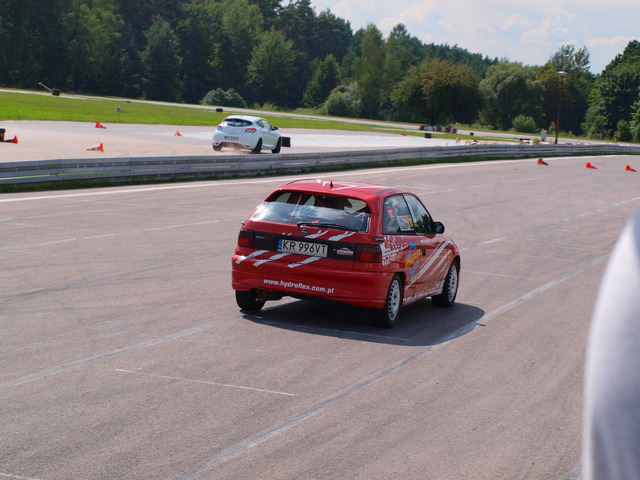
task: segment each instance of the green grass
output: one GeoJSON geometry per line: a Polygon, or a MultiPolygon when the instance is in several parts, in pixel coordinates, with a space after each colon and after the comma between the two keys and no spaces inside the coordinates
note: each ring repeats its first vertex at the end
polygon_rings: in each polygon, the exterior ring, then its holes
{"type": "MultiPolygon", "coordinates": [[[[199,126],[211,126],[216,125],[227,116],[236,111],[225,107],[223,112],[216,112],[215,107],[190,106],[175,104],[170,105],[123,99],[85,97],[80,96],[29,94],[0,90],[0,120],[63,121],[114,123],[153,124],[199,126]]],[[[380,127],[360,123],[350,123],[329,119],[305,118],[271,114],[266,115],[270,122],[280,128],[331,129],[358,131],[374,131],[380,127]]]]}
{"type": "MultiPolygon", "coordinates": [[[[62,93],[60,97],[39,91],[20,93],[7,89],[0,89],[0,120],[61,121],[173,125],[198,126],[214,126],[227,116],[238,111],[231,108],[225,107],[223,112],[216,112],[216,108],[196,105],[176,104],[162,104],[118,98],[92,97],[62,93]]],[[[272,124],[282,128],[325,129],[394,133],[404,133],[408,135],[424,136],[417,123],[413,129],[408,129],[401,125],[383,127],[359,122],[355,118],[346,122],[339,119],[311,117],[313,112],[306,110],[298,110],[299,116],[280,115],[276,113],[264,114],[272,124]]],[[[487,142],[517,142],[519,137],[536,137],[538,134],[527,134],[510,131],[501,132],[514,136],[510,139],[502,137],[490,137],[495,131],[487,130],[476,125],[463,125],[462,128],[486,134],[479,137],[475,136],[431,132],[434,138],[459,139],[463,141],[478,139],[487,142]]],[[[575,137],[561,132],[564,138],[573,138],[579,141],[589,141],[587,137],[575,137]]]]}
{"type": "Polygon", "coordinates": [[[0,119],[9,120],[68,121],[114,123],[174,124],[181,125],[210,125],[222,118],[224,114],[212,111],[147,104],[118,99],[101,99],[44,95],[35,95],[6,92],[0,93],[0,119]],[[122,112],[116,111],[119,106],[122,112]]]}
{"type": "MultiPolygon", "coordinates": [[[[177,125],[190,126],[215,126],[226,117],[239,111],[232,108],[225,107],[223,112],[217,112],[215,107],[180,104],[165,104],[118,98],[95,97],[67,94],[63,92],[61,96],[55,96],[41,92],[20,93],[15,91],[0,89],[0,120],[61,121],[115,123],[177,125]]],[[[379,132],[423,136],[425,132],[421,131],[417,123],[407,130],[405,123],[394,128],[391,122],[384,122],[386,126],[359,123],[357,119],[335,119],[330,117],[320,118],[307,111],[296,111],[295,116],[272,113],[263,114],[273,124],[280,128],[325,129],[370,132],[379,132]]],[[[517,142],[517,138],[489,137],[481,137],[449,133],[431,132],[434,139],[459,139],[464,142],[476,139],[486,142],[517,142]]],[[[524,135],[506,131],[515,137],[524,135]]],[[[482,130],[468,126],[472,130],[478,132],[482,130]]]]}
{"type": "MultiPolygon", "coordinates": [[[[215,107],[180,104],[164,104],[119,98],[92,97],[62,93],[60,97],[40,92],[22,93],[0,89],[0,120],[61,121],[115,123],[176,125],[193,126],[214,126],[229,115],[238,112],[232,108],[225,107],[223,112],[217,112],[215,107]]],[[[281,128],[326,129],[369,132],[400,133],[423,137],[425,132],[419,130],[418,123],[408,130],[405,125],[389,126],[390,122],[385,122],[385,126],[359,123],[357,119],[350,119],[343,121],[329,117],[325,118],[312,117],[310,112],[295,112],[300,116],[281,115],[274,113],[263,114],[272,124],[281,128]]],[[[456,134],[431,132],[435,140],[440,138],[459,139],[463,141],[478,139],[472,136],[456,134]]],[[[505,138],[494,139],[484,137],[484,141],[505,141],[505,138]]]]}

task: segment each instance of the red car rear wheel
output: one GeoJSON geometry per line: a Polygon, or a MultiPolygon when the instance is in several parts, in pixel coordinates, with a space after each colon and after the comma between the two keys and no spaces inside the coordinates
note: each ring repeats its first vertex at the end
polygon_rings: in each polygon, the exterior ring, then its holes
{"type": "Polygon", "coordinates": [[[265,305],[265,300],[258,300],[255,290],[248,291],[244,291],[236,290],[235,292],[237,305],[243,310],[254,311],[258,311],[265,305]]]}
{"type": "Polygon", "coordinates": [[[402,303],[402,282],[399,275],[395,274],[391,282],[388,291],[385,305],[383,309],[376,311],[374,319],[375,325],[386,328],[390,328],[396,325],[397,322],[400,315],[400,310],[402,303]]]}

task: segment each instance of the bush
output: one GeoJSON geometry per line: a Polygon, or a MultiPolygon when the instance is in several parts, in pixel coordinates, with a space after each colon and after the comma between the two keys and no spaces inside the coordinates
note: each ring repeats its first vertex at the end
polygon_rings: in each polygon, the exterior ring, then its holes
{"type": "Polygon", "coordinates": [[[513,119],[513,126],[517,132],[530,133],[537,133],[538,129],[534,119],[532,117],[523,115],[519,115],[513,119]]]}
{"type": "Polygon", "coordinates": [[[278,112],[282,110],[281,107],[269,101],[265,103],[258,109],[263,111],[272,112],[278,112]]]}
{"type": "Polygon", "coordinates": [[[617,129],[614,134],[614,141],[619,142],[628,142],[632,141],[633,137],[632,132],[630,126],[628,122],[624,120],[620,120],[617,125],[617,129]]]}
{"type": "Polygon", "coordinates": [[[360,100],[357,95],[355,86],[351,85],[352,86],[339,86],[332,90],[332,91],[325,102],[323,108],[328,115],[346,117],[359,117],[362,108],[360,100]]]}
{"type": "Polygon", "coordinates": [[[606,116],[601,114],[589,114],[589,111],[587,114],[587,119],[582,125],[582,130],[588,132],[587,134],[588,138],[593,139],[601,139],[610,138],[610,132],[607,127],[608,122],[606,116]]]}
{"type": "Polygon", "coordinates": [[[225,92],[222,88],[218,88],[210,91],[203,98],[200,103],[203,105],[222,106],[243,108],[247,108],[247,104],[234,88],[231,88],[225,92]]]}
{"type": "Polygon", "coordinates": [[[633,138],[633,142],[636,143],[640,143],[640,123],[638,124],[633,124],[632,130],[633,138]]]}

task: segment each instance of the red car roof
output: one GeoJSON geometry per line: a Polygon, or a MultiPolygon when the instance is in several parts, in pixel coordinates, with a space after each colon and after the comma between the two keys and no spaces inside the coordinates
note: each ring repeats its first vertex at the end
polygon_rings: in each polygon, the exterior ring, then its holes
{"type": "Polygon", "coordinates": [[[277,190],[299,191],[309,193],[330,194],[346,196],[363,200],[369,202],[383,194],[394,193],[404,193],[408,191],[395,187],[358,182],[353,182],[325,179],[306,179],[295,181],[278,186],[277,190]]]}

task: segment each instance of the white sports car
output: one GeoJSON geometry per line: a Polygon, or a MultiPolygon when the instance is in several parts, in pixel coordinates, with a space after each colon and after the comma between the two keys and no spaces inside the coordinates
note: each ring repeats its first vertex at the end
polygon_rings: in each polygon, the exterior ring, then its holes
{"type": "Polygon", "coordinates": [[[274,153],[279,153],[282,146],[282,137],[278,131],[278,127],[272,126],[266,119],[259,117],[240,115],[234,115],[226,118],[217,126],[213,136],[213,149],[218,152],[224,147],[233,147],[237,149],[247,149],[254,153],[260,153],[262,149],[269,149],[274,153]]]}

